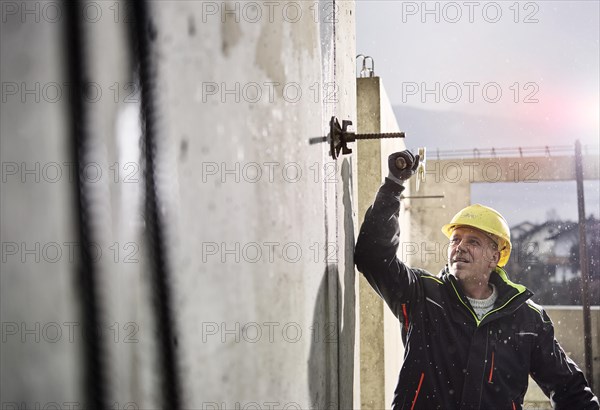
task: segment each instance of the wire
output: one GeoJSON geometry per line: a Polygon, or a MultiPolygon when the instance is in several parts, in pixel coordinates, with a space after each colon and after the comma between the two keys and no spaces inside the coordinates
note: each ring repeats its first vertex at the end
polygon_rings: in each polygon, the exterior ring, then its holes
{"type": "Polygon", "coordinates": [[[176,338],[176,327],[172,312],[168,251],[164,231],[165,223],[159,211],[161,202],[160,187],[157,183],[158,177],[158,141],[157,123],[158,109],[156,105],[157,64],[152,44],[156,37],[156,28],[151,20],[148,0],[141,0],[129,3],[133,8],[134,22],[131,33],[134,56],[137,60],[141,93],[141,112],[143,141],[142,141],[145,164],[144,172],[145,182],[145,215],[149,258],[152,281],[153,302],[158,336],[158,342],[162,397],[164,402],[162,408],[177,410],[181,408],[179,375],[175,350],[176,338]]]}
{"type": "Polygon", "coordinates": [[[67,60],[68,74],[74,97],[70,99],[72,156],[75,166],[75,184],[76,210],[79,241],[80,263],[78,267],[76,280],[82,311],[83,352],[84,394],[88,409],[99,410],[108,408],[106,393],[106,364],[102,340],[98,332],[100,321],[100,304],[98,292],[98,270],[91,254],[94,220],[98,216],[94,209],[93,184],[85,181],[85,169],[92,154],[90,114],[85,94],[85,83],[88,79],[88,66],[85,51],[86,34],[83,24],[82,2],[64,1],[66,13],[65,47],[68,51],[67,60]]]}

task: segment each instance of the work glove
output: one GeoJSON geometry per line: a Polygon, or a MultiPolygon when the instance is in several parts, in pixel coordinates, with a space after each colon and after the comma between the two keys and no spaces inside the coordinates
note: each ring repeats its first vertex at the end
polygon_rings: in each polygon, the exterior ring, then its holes
{"type": "Polygon", "coordinates": [[[403,151],[394,153],[388,156],[388,165],[389,171],[388,178],[401,185],[402,185],[404,181],[409,179],[416,171],[419,164],[419,155],[413,155],[408,149],[403,151]]]}

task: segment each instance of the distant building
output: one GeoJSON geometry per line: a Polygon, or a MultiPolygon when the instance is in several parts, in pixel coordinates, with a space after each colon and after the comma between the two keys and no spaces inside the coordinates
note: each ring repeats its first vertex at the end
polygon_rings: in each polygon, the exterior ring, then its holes
{"type": "Polygon", "coordinates": [[[513,241],[518,240],[524,235],[536,227],[536,225],[532,223],[526,221],[512,227],[511,228],[511,236],[513,241]]]}
{"type": "MultiPolygon", "coordinates": [[[[529,222],[524,222],[511,228],[513,244],[517,251],[517,259],[513,266],[518,269],[531,269],[533,265],[543,265],[543,271],[549,275],[549,281],[555,283],[562,283],[567,282],[574,278],[581,276],[581,272],[579,264],[579,233],[578,224],[570,221],[547,221],[541,224],[533,224],[529,222]]],[[[593,270],[597,272],[599,267],[595,249],[600,243],[600,221],[592,216],[586,220],[586,234],[589,257],[593,270]]]]}
{"type": "MultiPolygon", "coordinates": [[[[553,251],[553,255],[547,259],[547,264],[555,264],[556,270],[554,281],[560,283],[568,281],[573,278],[581,276],[581,271],[579,261],[579,224],[573,224],[562,229],[554,235],[547,239],[554,243],[553,251]]],[[[597,276],[598,268],[599,270],[597,254],[598,246],[600,242],[600,221],[592,216],[586,220],[586,241],[588,249],[588,264],[591,268],[589,273],[591,277],[597,276]]]]}

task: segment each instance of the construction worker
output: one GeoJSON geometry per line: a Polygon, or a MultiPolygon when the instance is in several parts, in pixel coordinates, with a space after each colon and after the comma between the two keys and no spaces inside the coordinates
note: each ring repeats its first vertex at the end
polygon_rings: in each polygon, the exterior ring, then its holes
{"type": "Polygon", "coordinates": [[[423,269],[409,267],[398,259],[400,195],[404,189],[403,183],[411,177],[417,168],[419,158],[408,151],[391,154],[388,162],[390,173],[379,190],[373,205],[367,211],[355,248],[355,263],[376,292],[381,296],[401,323],[405,354],[392,405],[393,409],[494,410],[521,410],[530,375],[550,399],[555,409],[573,410],[582,409],[599,409],[598,399],[592,392],[582,372],[566,354],[554,337],[553,324],[543,308],[531,301],[532,292],[521,285],[512,282],[502,268],[508,261],[511,251],[510,231],[506,221],[496,210],[480,205],[471,205],[458,212],[442,230],[449,240],[447,264],[436,277],[423,269]],[[407,166],[400,170],[396,164],[399,156],[407,166]]]}

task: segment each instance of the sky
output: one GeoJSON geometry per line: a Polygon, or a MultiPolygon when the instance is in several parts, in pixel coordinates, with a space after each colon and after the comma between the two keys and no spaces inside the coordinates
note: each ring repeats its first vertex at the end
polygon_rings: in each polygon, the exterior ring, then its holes
{"type": "MultiPolygon", "coordinates": [[[[600,117],[599,94],[600,80],[600,1],[480,1],[466,2],[357,0],[356,5],[356,28],[357,54],[372,56],[375,62],[375,75],[381,77],[401,129],[407,133],[406,145],[413,150],[426,145],[430,154],[456,149],[486,149],[516,147],[572,146],[577,138],[589,152],[599,152],[600,117]]],[[[561,218],[577,220],[577,206],[574,182],[551,182],[535,184],[472,184],[472,201],[490,204],[505,213],[512,225],[526,220],[541,222],[553,207],[561,218]]],[[[598,216],[600,209],[599,181],[586,181],[586,214],[598,216]]]]}
{"type": "MultiPolygon", "coordinates": [[[[480,147],[546,146],[571,144],[578,138],[585,144],[598,145],[600,115],[599,96],[599,77],[600,1],[547,1],[529,2],[503,1],[491,2],[387,1],[359,0],[356,4],[357,53],[372,56],[375,61],[375,74],[381,77],[392,105],[406,109],[419,109],[431,114],[453,112],[460,116],[460,122],[477,120],[494,123],[494,128],[506,128],[507,132],[500,134],[498,129],[477,136],[480,147]]],[[[472,144],[467,128],[463,139],[453,134],[446,137],[443,130],[427,129],[427,138],[436,133],[434,143],[443,149],[472,144]]],[[[398,120],[401,128],[411,125],[409,116],[398,120]]],[[[412,134],[415,138],[425,137],[413,134],[423,129],[417,127],[412,134]]]]}
{"type": "MultiPolygon", "coordinates": [[[[578,208],[576,184],[574,181],[544,182],[540,181],[533,184],[511,183],[496,183],[492,184],[476,183],[471,185],[471,202],[476,203],[484,203],[500,212],[505,218],[511,227],[524,222],[539,224],[547,220],[547,216],[553,211],[564,221],[578,222],[578,208]]],[[[600,219],[600,205],[598,199],[599,195],[600,181],[584,181],[585,212],[587,216],[593,215],[596,219],[600,219]]]]}

